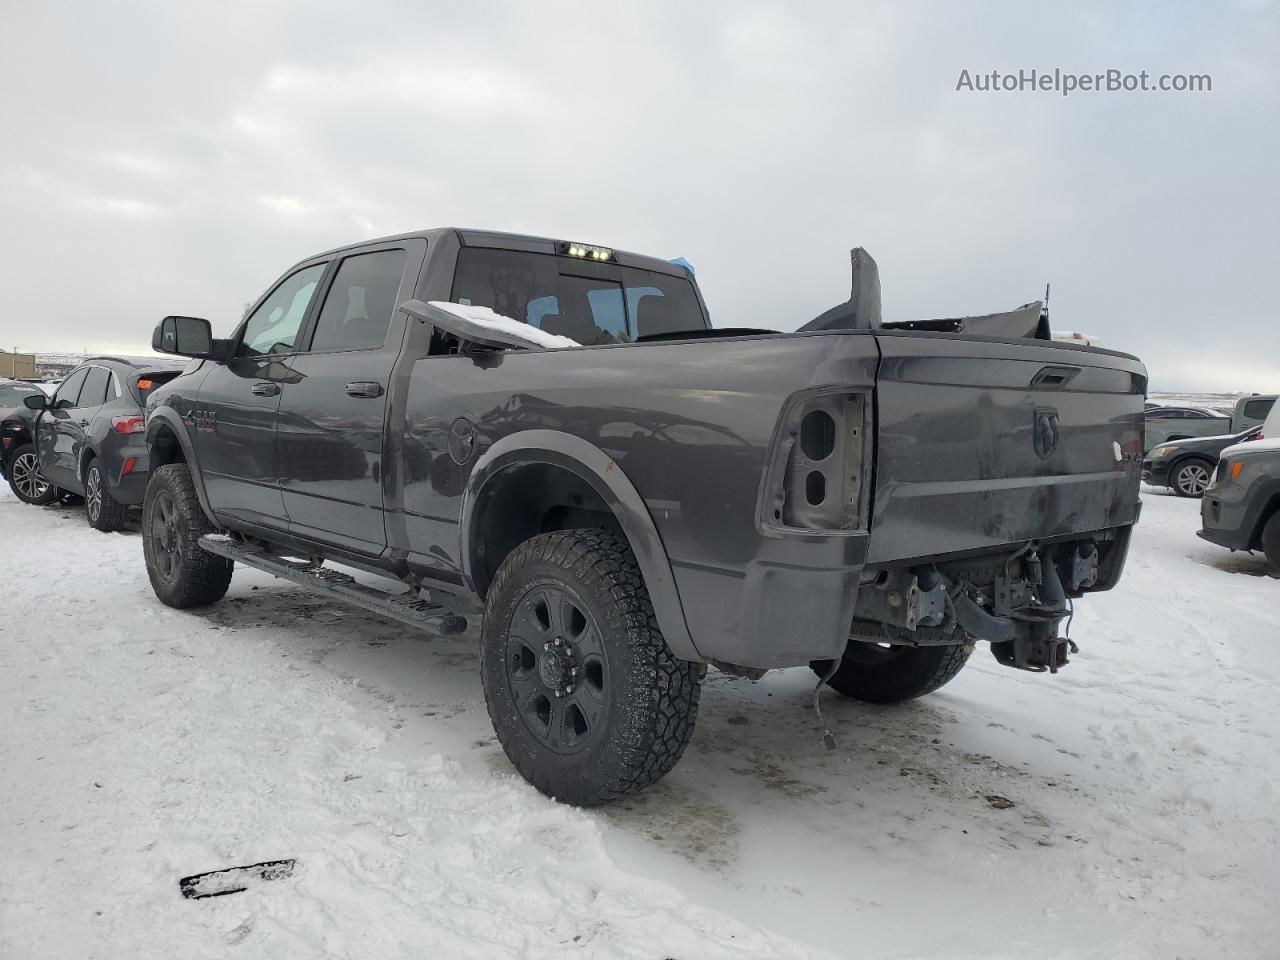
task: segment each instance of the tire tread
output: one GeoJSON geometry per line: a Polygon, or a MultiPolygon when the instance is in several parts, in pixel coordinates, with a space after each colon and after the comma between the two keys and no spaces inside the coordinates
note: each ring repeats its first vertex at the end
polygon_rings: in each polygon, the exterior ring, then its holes
{"type": "Polygon", "coordinates": [[[162,602],[171,607],[182,609],[209,605],[221,599],[229,587],[234,565],[231,561],[203,550],[199,545],[200,537],[216,530],[204,513],[197,496],[189,468],[184,462],[162,465],[152,476],[149,482],[143,511],[143,538],[147,570],[155,593],[162,602]],[[155,492],[164,489],[168,490],[183,521],[183,569],[174,585],[165,584],[159,577],[151,554],[150,525],[149,521],[155,492]]]}
{"type": "Polygon", "coordinates": [[[643,663],[619,708],[643,719],[640,735],[620,747],[619,760],[610,776],[589,784],[560,782],[554,770],[542,769],[532,756],[515,742],[516,733],[490,690],[491,679],[485,674],[486,706],[499,739],[516,769],[540,791],[585,807],[614,801],[655,783],[677,764],[689,743],[696,720],[700,691],[700,667],[674,657],[661,634],[643,578],[629,545],[612,532],[593,529],[571,529],[536,536],[516,547],[505,559],[488,591],[487,620],[510,583],[529,564],[541,562],[573,572],[623,629],[623,638],[643,663]]]}

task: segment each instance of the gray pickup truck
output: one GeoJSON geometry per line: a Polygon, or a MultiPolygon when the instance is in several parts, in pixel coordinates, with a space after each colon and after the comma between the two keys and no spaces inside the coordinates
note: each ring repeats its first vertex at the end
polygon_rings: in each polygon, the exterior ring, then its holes
{"type": "Polygon", "coordinates": [[[157,597],[177,608],[221,599],[238,561],[401,621],[448,633],[480,614],[480,672],[491,721],[512,764],[542,792],[579,805],[601,804],[653,783],[674,766],[690,739],[707,665],[751,678],[770,668],[808,665],[841,694],[883,704],[935,691],[959,671],[980,639],[1009,667],[1056,672],[1073,646],[1058,630],[1075,597],[1111,588],[1120,578],[1139,502],[1146,369],[1131,355],[1052,342],[1038,304],[992,317],[882,324],[875,261],[854,250],[852,297],[796,332],[712,327],[689,271],[668,261],[586,244],[473,230],[435,229],[345,247],[302,260],[270,287],[225,340],[202,318],[166,317],[154,331],[155,348],[194,359],[183,373],[148,398],[146,429],[153,471],[142,518],[146,564],[157,597]]]}

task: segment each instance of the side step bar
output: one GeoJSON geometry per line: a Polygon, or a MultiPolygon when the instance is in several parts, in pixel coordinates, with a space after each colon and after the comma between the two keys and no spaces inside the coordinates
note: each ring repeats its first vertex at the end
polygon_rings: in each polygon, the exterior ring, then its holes
{"type": "Polygon", "coordinates": [[[267,553],[258,546],[231,539],[220,533],[202,536],[198,544],[205,551],[266,572],[316,592],[333,596],[378,615],[442,635],[460,634],[467,629],[467,619],[439,604],[405,595],[397,595],[362,584],[349,575],[336,570],[267,553]]]}

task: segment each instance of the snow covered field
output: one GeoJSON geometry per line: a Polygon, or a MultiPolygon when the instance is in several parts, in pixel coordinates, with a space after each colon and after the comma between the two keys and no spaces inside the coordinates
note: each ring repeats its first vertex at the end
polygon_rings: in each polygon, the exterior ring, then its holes
{"type": "Polygon", "coordinates": [[[3,490],[0,506],[7,570],[0,638],[0,957],[15,960],[206,957],[462,958],[1049,957],[1280,957],[1280,583],[1260,559],[1231,554],[1196,539],[1198,503],[1149,492],[1122,587],[1079,604],[1072,632],[1082,651],[1056,678],[1000,668],[982,646],[957,681],[922,702],[880,709],[824,696],[840,748],[824,751],[809,708],[810,672],[787,670],[756,684],[711,673],[692,747],[673,775],[644,795],[605,811],[579,812],[544,799],[514,775],[488,727],[471,639],[424,636],[240,568],[225,602],[201,612],[176,613],[152,598],[136,532],[104,536],[86,527],[80,509],[25,507],[3,490]],[[177,879],[195,872],[286,857],[299,859],[295,876],[218,899],[181,900],[177,879]]]}

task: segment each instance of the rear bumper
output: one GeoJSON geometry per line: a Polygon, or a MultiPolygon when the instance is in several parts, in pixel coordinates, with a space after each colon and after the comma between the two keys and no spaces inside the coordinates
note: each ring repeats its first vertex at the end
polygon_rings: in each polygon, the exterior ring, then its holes
{"type": "Polygon", "coordinates": [[[149,477],[149,457],[146,446],[139,442],[125,445],[105,457],[103,465],[109,493],[119,503],[132,506],[140,505],[143,501],[149,477]]]}
{"type": "Polygon", "coordinates": [[[760,668],[800,666],[812,660],[839,658],[847,643],[867,547],[866,534],[799,536],[764,540],[759,555],[737,570],[671,561],[692,638],[704,659],[760,668]]]}

